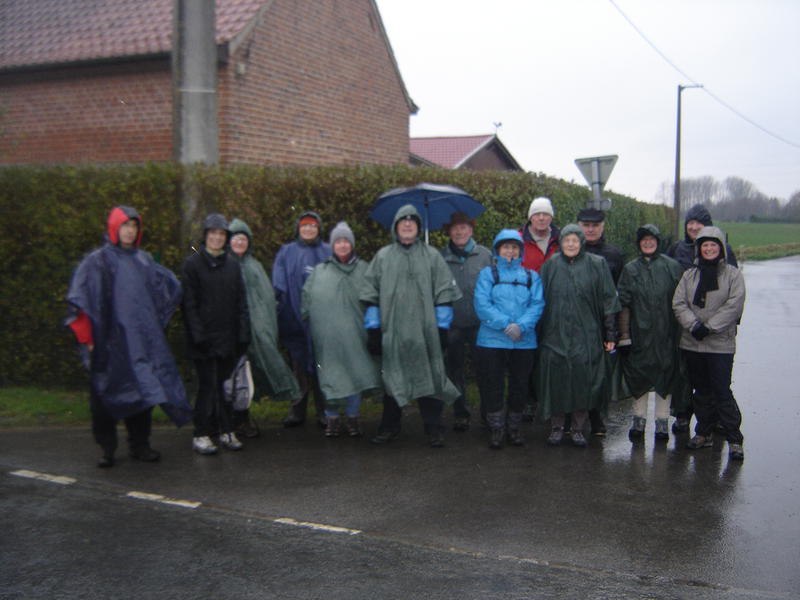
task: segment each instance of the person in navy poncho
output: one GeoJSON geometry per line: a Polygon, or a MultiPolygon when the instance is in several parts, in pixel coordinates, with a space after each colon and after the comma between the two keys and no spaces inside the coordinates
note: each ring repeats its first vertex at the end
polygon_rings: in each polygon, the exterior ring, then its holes
{"type": "Polygon", "coordinates": [[[325,399],[319,387],[309,325],[301,317],[302,288],[315,266],[332,256],[331,246],[322,240],[322,221],[318,214],[312,211],[305,211],[298,218],[295,229],[296,239],[282,246],[276,256],[272,272],[272,284],[276,294],[280,340],[289,353],[292,370],[301,388],[302,396],[292,402],[287,416],[283,421],[284,427],[294,427],[305,423],[309,393],[313,393],[317,420],[322,427],[326,426],[325,399]]]}
{"type": "Polygon", "coordinates": [[[171,271],[155,263],[150,255],[138,248],[142,235],[142,220],[134,208],[119,205],[108,214],[106,244],[87,255],[78,266],[72,278],[66,299],[70,306],[70,314],[66,323],[75,334],[91,378],[90,397],[93,435],[104,452],[97,466],[112,467],[117,443],[116,424],[119,419],[125,420],[131,457],[148,462],[157,461],[161,454],[149,446],[152,408],[158,404],[179,427],[189,421],[192,413],[181,378],[167,341],[164,330],[181,298],[181,285],[171,271]]]}

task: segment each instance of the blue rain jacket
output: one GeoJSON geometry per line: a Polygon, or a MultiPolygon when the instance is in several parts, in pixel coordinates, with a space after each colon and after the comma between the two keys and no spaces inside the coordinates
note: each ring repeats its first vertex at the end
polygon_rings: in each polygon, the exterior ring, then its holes
{"type": "Polygon", "coordinates": [[[493,250],[499,282],[495,282],[492,266],[483,268],[479,275],[475,290],[474,307],[480,323],[477,341],[478,346],[490,348],[517,349],[535,349],[538,345],[535,329],[544,309],[543,289],[539,275],[522,267],[523,253],[519,258],[509,261],[497,255],[497,246],[504,241],[514,241],[519,243],[524,250],[522,238],[516,230],[504,229],[494,238],[493,250]],[[510,323],[515,323],[520,326],[522,333],[521,339],[515,342],[503,332],[510,323]],[[528,287],[528,273],[530,273],[530,287],[528,287]]]}

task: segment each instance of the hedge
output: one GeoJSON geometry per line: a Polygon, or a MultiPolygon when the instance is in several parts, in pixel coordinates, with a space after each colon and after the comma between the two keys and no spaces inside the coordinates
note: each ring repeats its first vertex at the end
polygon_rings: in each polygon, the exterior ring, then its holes
{"type": "MultiPolygon", "coordinates": [[[[327,232],[338,220],[346,220],[354,230],[358,254],[367,259],[390,240],[389,232],[366,216],[375,199],[387,189],[426,181],[461,186],[488,208],[476,224],[475,239],[487,246],[500,228],[522,226],[531,198],[545,194],[553,201],[558,226],[571,222],[590,194],[589,188],[540,174],[460,171],[403,166],[297,167],[218,166],[185,168],[171,163],[152,163],[143,165],[105,166],[12,166],[0,168],[0,254],[4,261],[0,301],[4,322],[0,339],[0,384],[78,386],[87,383],[74,352],[74,342],[62,323],[65,313],[64,297],[71,272],[84,254],[101,243],[108,211],[117,204],[134,205],[143,217],[143,247],[167,267],[178,273],[183,259],[199,241],[199,224],[204,214],[212,210],[247,221],[254,233],[254,252],[268,270],[279,247],[294,236],[294,221],[303,210],[313,209],[321,215],[327,232]],[[194,239],[182,240],[182,208],[180,192],[189,177],[194,182],[199,196],[194,239]]],[[[607,238],[632,258],[635,229],[647,221],[668,232],[671,212],[667,207],[640,203],[631,198],[611,193],[612,207],[607,216],[607,238]]],[[[170,339],[179,358],[184,357],[180,313],[170,324],[170,339]]],[[[446,240],[441,232],[432,232],[431,243],[440,247],[446,240]]]]}

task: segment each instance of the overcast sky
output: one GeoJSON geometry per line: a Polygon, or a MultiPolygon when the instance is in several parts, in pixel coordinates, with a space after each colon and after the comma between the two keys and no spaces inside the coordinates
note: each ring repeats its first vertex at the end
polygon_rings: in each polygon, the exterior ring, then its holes
{"type": "Polygon", "coordinates": [[[421,109],[410,120],[411,137],[493,133],[495,122],[502,122],[498,135],[524,169],[585,183],[573,160],[577,158],[613,154],[620,155],[606,188],[647,201],[656,201],[661,183],[674,181],[677,95],[677,85],[697,82],[760,126],[793,143],[782,142],[741,119],[699,88],[682,92],[682,177],[741,177],[753,183],[764,194],[785,199],[800,188],[800,0],[383,0],[376,0],[410,97],[421,109]],[[667,58],[687,75],[681,75],[649,46],[615,7],[619,8],[667,58]]]}

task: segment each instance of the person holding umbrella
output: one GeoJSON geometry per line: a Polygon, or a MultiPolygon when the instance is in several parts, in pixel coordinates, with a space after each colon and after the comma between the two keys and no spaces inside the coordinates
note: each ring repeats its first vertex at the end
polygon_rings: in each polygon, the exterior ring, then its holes
{"type": "Polygon", "coordinates": [[[417,210],[410,204],[398,209],[392,224],[394,242],[380,249],[366,271],[360,299],[367,306],[364,318],[370,352],[382,356],[382,374],[385,391],[382,419],[377,434],[371,441],[376,444],[387,444],[398,436],[401,428],[402,407],[417,399],[431,448],[444,446],[444,429],[441,418],[444,401],[451,404],[459,395],[459,391],[446,377],[443,355],[447,332],[453,319],[452,304],[462,296],[441,254],[419,239],[422,221],[417,210]]]}
{"type": "Polygon", "coordinates": [[[465,371],[467,354],[473,359],[476,337],[478,332],[479,320],[475,313],[473,299],[476,282],[482,269],[492,264],[492,254],[489,249],[476,243],[473,237],[474,220],[463,213],[454,213],[444,228],[450,239],[446,247],[440,250],[463,297],[454,303],[454,320],[448,332],[446,355],[446,369],[448,378],[456,385],[460,393],[453,406],[454,420],[453,431],[467,431],[469,427],[470,413],[466,397],[466,382],[465,371]]]}

